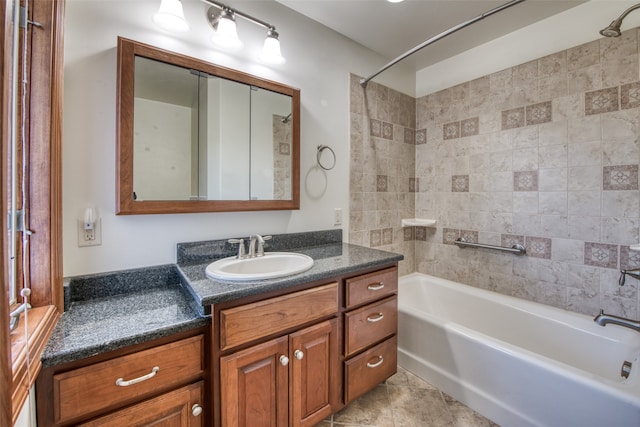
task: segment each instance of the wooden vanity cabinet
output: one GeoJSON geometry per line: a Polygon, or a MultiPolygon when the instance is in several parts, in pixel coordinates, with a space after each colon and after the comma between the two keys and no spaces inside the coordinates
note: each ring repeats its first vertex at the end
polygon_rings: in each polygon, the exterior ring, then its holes
{"type": "Polygon", "coordinates": [[[339,403],[339,362],[338,331],[339,283],[333,283],[263,300],[215,311],[219,320],[219,392],[214,394],[219,396],[220,415],[216,425],[252,427],[312,427],[330,415],[339,403]]]}
{"type": "Polygon", "coordinates": [[[86,426],[147,426],[156,425],[189,427],[204,426],[207,406],[204,402],[207,395],[206,382],[205,335],[202,330],[197,335],[185,334],[71,363],[43,369],[37,382],[38,425],[42,427],[79,425],[86,426]]]}

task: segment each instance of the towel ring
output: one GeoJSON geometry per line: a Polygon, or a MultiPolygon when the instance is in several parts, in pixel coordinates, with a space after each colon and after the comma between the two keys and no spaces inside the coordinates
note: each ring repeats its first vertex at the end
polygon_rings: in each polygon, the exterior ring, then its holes
{"type": "Polygon", "coordinates": [[[336,163],[336,157],[335,153],[331,147],[324,145],[318,145],[317,148],[317,162],[320,167],[325,170],[330,170],[334,168],[336,163]],[[333,158],[333,162],[332,162],[331,166],[327,166],[322,163],[321,159],[322,153],[325,150],[329,150],[333,158]]]}

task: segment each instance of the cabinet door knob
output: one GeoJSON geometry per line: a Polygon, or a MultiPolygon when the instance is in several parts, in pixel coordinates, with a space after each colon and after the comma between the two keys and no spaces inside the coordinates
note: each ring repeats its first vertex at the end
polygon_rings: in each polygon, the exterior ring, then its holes
{"type": "Polygon", "coordinates": [[[287,356],[283,355],[281,355],[279,359],[279,360],[282,365],[283,366],[287,366],[289,362],[289,358],[287,356]]]}
{"type": "Polygon", "coordinates": [[[304,354],[301,350],[297,349],[299,350],[295,350],[294,355],[298,360],[302,360],[304,356],[304,354]]]}
{"type": "Polygon", "coordinates": [[[203,412],[203,408],[198,404],[194,404],[191,409],[193,417],[194,416],[199,416],[203,412]]]}

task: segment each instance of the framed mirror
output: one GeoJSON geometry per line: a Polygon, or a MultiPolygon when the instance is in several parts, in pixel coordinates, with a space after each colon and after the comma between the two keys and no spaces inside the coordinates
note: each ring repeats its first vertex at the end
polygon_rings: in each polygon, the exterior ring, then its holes
{"type": "Polygon", "coordinates": [[[144,214],[278,210],[299,210],[300,90],[234,70],[123,38],[118,38],[117,130],[117,214],[144,214]]]}

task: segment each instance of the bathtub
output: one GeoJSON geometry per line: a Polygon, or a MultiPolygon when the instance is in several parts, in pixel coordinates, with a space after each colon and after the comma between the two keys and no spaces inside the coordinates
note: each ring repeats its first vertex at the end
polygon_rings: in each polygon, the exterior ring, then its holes
{"type": "Polygon", "coordinates": [[[640,427],[640,333],[614,325],[600,327],[590,317],[480,289],[423,274],[413,273],[399,279],[398,364],[504,427],[536,426],[555,427],[589,426],[600,427],[640,427]],[[632,362],[631,372],[626,379],[620,375],[624,361],[632,362]]]}

